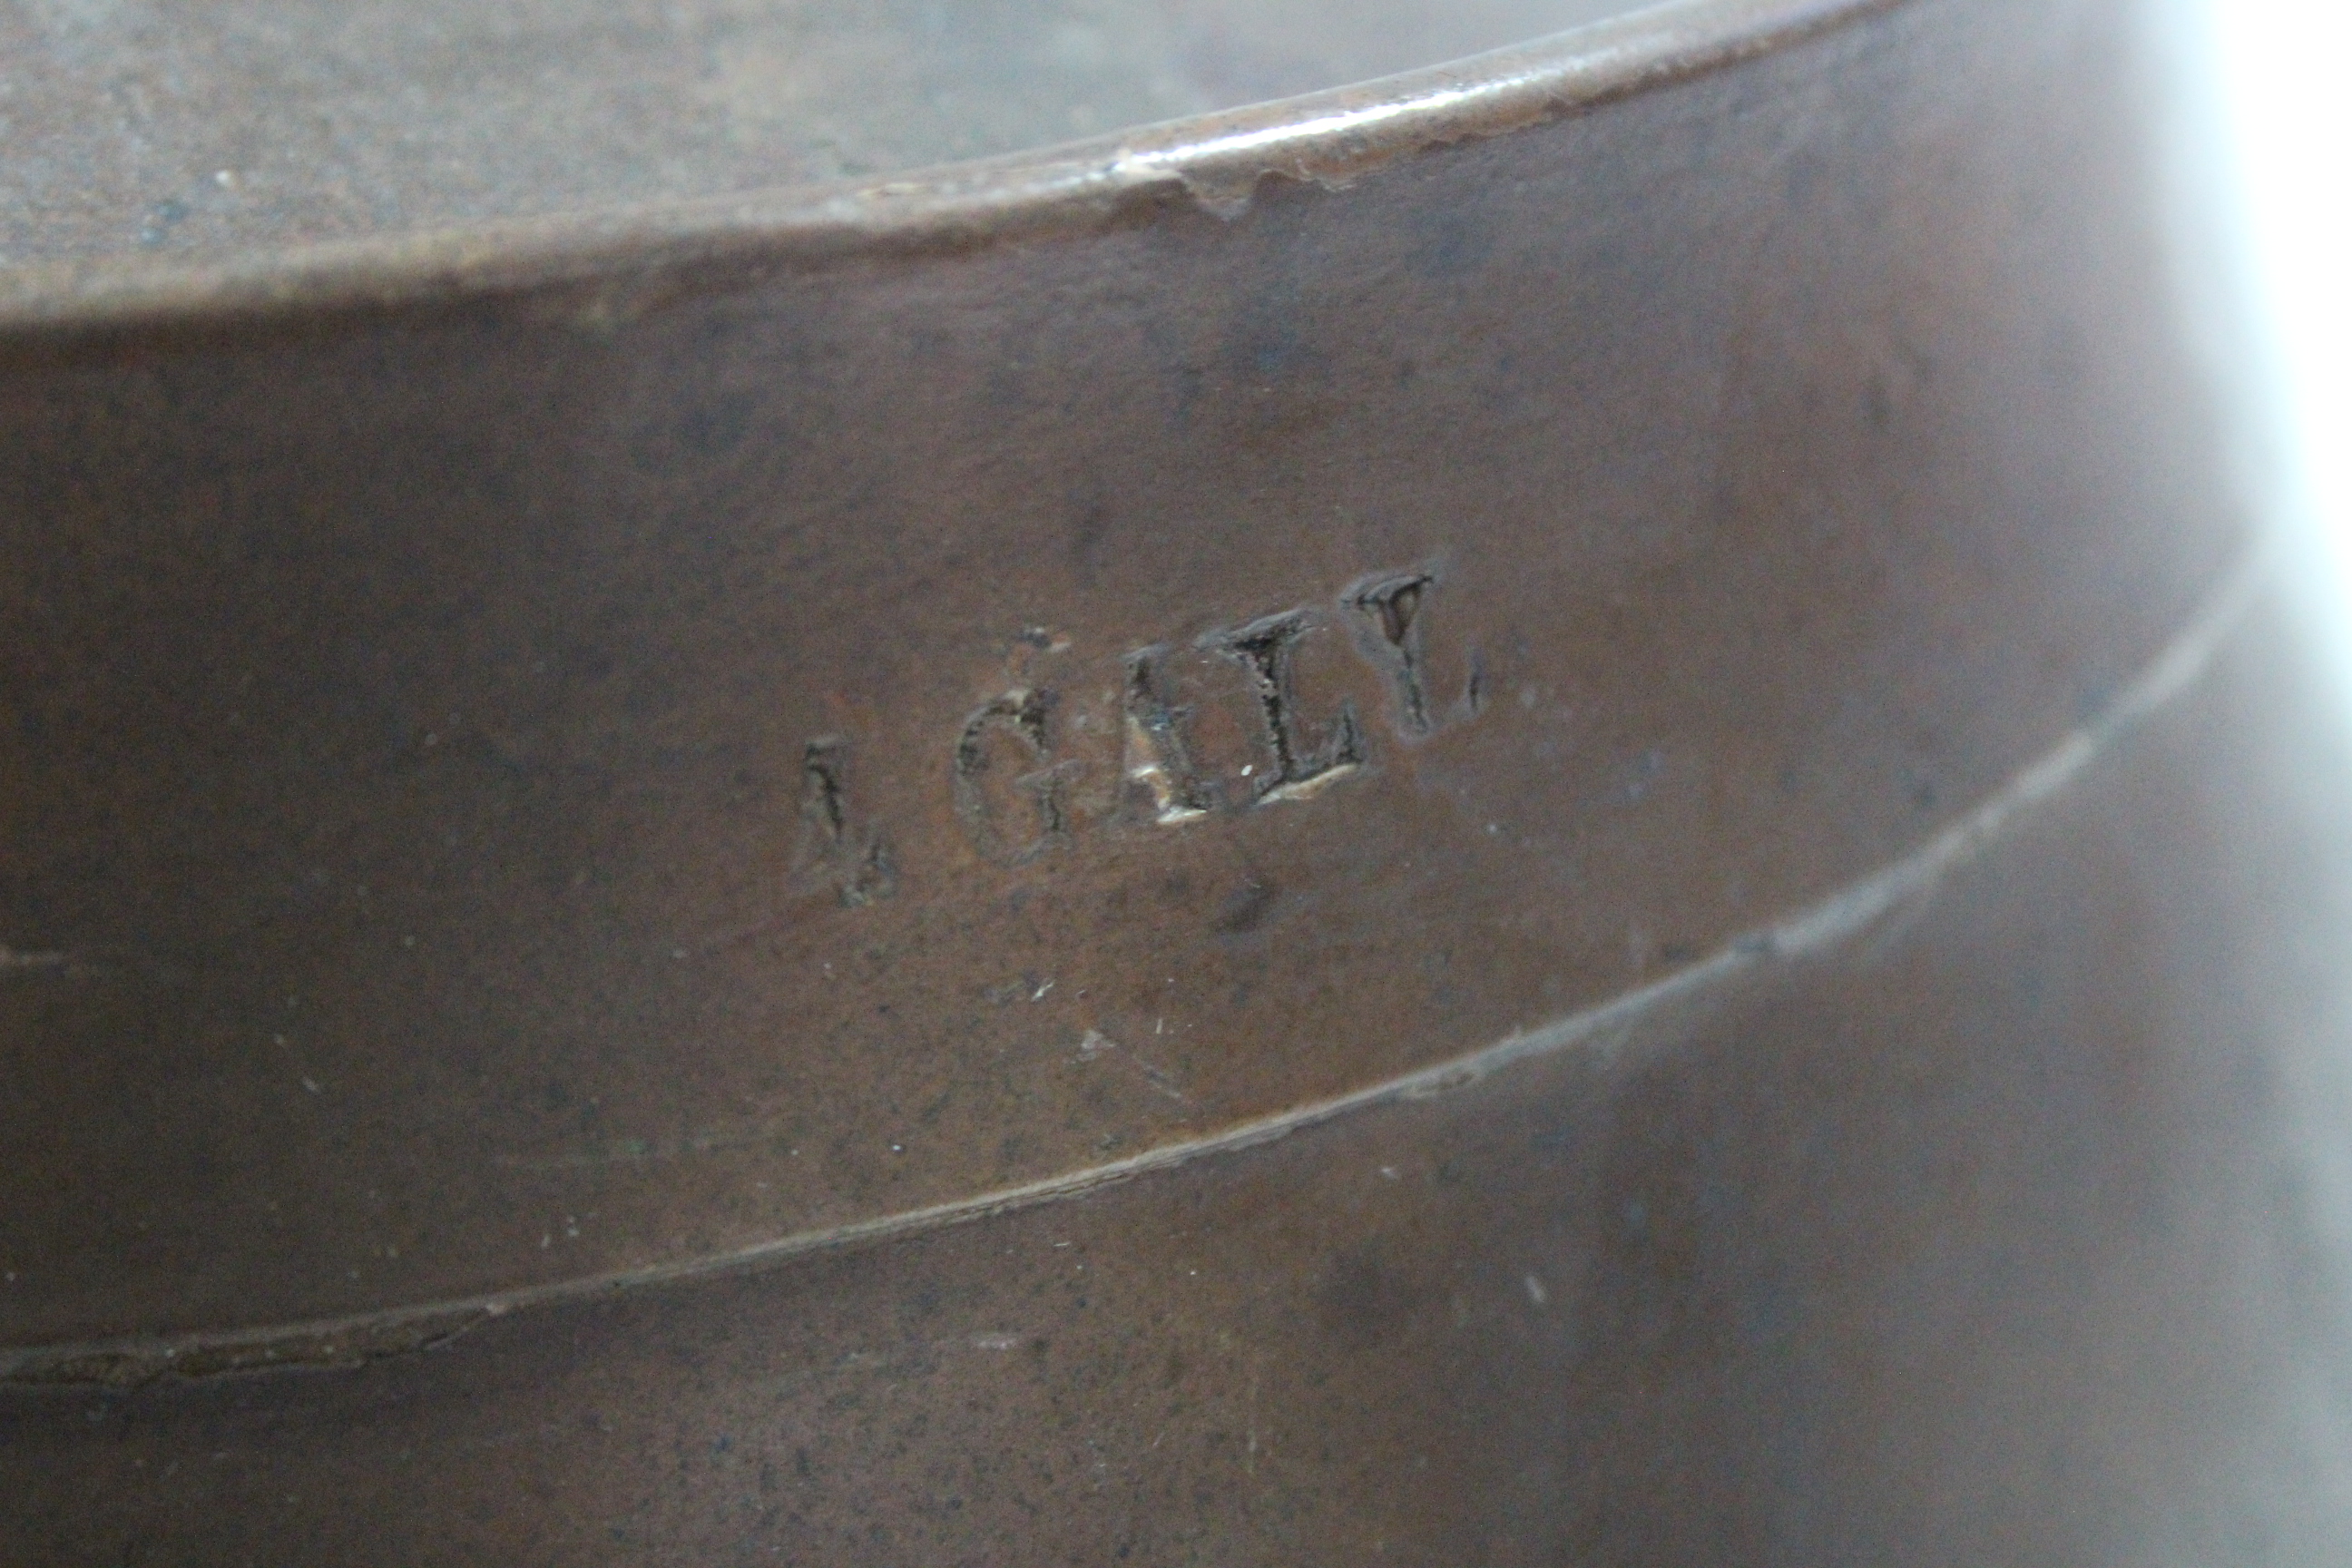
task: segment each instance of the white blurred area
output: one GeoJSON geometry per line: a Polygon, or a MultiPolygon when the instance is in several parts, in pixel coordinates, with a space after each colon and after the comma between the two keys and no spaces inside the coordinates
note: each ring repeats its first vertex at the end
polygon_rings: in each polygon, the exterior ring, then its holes
{"type": "Polygon", "coordinates": [[[2305,584],[2324,592],[2344,669],[2352,675],[2352,0],[2198,0],[2210,87],[2217,89],[2214,124],[2224,188],[2239,223],[2237,265],[2250,293],[2262,342],[2245,345],[2267,376],[2278,503],[2315,580],[2305,584]]]}

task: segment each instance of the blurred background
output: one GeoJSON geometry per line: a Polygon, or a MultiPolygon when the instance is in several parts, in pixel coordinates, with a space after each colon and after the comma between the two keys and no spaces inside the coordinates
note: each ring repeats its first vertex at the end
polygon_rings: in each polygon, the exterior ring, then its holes
{"type": "Polygon", "coordinates": [[[2352,86],[2345,76],[2352,50],[2352,9],[2334,0],[2201,0],[2217,96],[2211,134],[2240,221],[2238,255],[2262,341],[2244,349],[2268,373],[2273,432],[2286,450],[2273,455],[2283,509],[2296,524],[2336,609],[2332,620],[2345,671],[2352,671],[2352,86]]]}

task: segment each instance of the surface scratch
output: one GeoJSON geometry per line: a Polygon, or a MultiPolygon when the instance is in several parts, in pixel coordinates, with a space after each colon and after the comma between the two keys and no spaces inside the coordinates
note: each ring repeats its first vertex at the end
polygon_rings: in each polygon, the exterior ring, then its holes
{"type": "Polygon", "coordinates": [[[297,1367],[347,1367],[438,1344],[490,1318],[523,1309],[781,1262],[800,1256],[923,1233],[1068,1198],[1212,1156],[1247,1150],[1358,1111],[1446,1094],[1482,1081],[1520,1062],[1580,1047],[1609,1055],[1624,1046],[1647,1013],[1760,969],[1823,953],[1866,932],[1889,913],[1923,899],[2039,805],[2064,790],[2119,740],[2197,682],[2250,606],[2268,567],[2259,557],[2230,574],[2163,650],[2094,718],[2012,774],[2003,785],[1906,855],[1805,908],[1734,938],[1709,955],[1618,995],[1446,1060],[1375,1084],[1087,1168],[896,1214],[800,1232],[709,1257],[346,1319],[202,1335],[0,1350],[0,1383],[131,1385],[160,1380],[297,1367]]]}

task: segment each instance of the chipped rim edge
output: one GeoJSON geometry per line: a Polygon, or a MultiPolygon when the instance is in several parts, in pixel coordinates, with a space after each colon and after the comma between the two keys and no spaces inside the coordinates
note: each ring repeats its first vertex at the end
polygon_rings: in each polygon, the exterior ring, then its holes
{"type": "Polygon", "coordinates": [[[208,261],[121,257],[0,270],[0,344],[10,338],[396,306],[583,285],[614,315],[686,270],[808,265],[846,253],[966,248],[1009,237],[1097,226],[1136,202],[1176,196],[1227,219],[1242,215],[1266,177],[1340,188],[1388,163],[1433,147],[1507,134],[1778,50],[1910,0],[1671,0],[1538,40],[1379,79],[997,157],[938,165],[889,177],[803,185],[236,252],[208,261]]]}

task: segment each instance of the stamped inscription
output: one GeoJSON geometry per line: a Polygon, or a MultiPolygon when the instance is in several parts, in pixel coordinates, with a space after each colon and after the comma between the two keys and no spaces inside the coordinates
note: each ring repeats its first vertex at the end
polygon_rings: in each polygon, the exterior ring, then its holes
{"type": "Polygon", "coordinates": [[[1259,619],[1234,630],[1212,634],[1203,643],[1228,656],[1249,670],[1252,691],[1260,705],[1274,763],[1249,794],[1253,804],[1285,794],[1295,795],[1315,789],[1363,762],[1363,745],[1352,704],[1343,702],[1319,742],[1307,734],[1298,710],[1293,670],[1294,647],[1308,627],[1305,610],[1294,610],[1259,619]]]}
{"type": "MultiPolygon", "coordinates": [[[[1188,644],[1148,643],[1118,657],[1114,683],[1091,701],[1037,679],[1003,691],[969,713],[952,741],[948,771],[953,813],[980,857],[1006,868],[1030,864],[1082,832],[1117,824],[1160,828],[1312,797],[1344,781],[1371,760],[1371,742],[1353,699],[1340,697],[1316,711],[1302,690],[1301,660],[1314,638],[1334,637],[1380,676],[1388,688],[1389,723],[1398,740],[1412,745],[1479,713],[1484,673],[1475,648],[1462,649],[1463,689],[1448,700],[1433,689],[1428,626],[1440,579],[1433,568],[1370,574],[1345,587],[1327,611],[1305,605],[1204,634],[1188,644]]],[[[809,742],[804,759],[802,847],[795,862],[804,887],[827,886],[848,906],[889,897],[898,883],[888,841],[879,829],[854,823],[845,790],[850,743],[834,735],[809,742]]],[[[1050,653],[1064,647],[1037,632],[1022,639],[1050,653]]]]}
{"type": "Polygon", "coordinates": [[[1069,764],[1055,763],[1049,739],[1049,722],[1055,702],[1052,692],[1024,688],[1009,691],[982,706],[968,719],[955,744],[951,772],[955,809],[983,857],[1002,864],[1021,865],[1035,858],[1066,834],[1066,818],[1060,794],[1069,764]],[[995,787],[997,778],[1009,776],[1010,788],[995,787]]]}
{"type": "MultiPolygon", "coordinates": [[[[1373,574],[1359,580],[1343,594],[1341,603],[1355,615],[1360,629],[1359,645],[1389,675],[1394,689],[1399,730],[1408,738],[1421,739],[1441,726],[1429,692],[1423,605],[1436,584],[1428,571],[1373,574]]],[[[1482,702],[1483,669],[1473,648],[1464,693],[1444,718],[1449,722],[1475,716],[1482,702]]]]}
{"type": "Polygon", "coordinates": [[[803,752],[801,838],[794,863],[796,876],[808,891],[829,887],[845,906],[859,906],[888,896],[896,890],[897,877],[889,846],[877,828],[854,826],[848,814],[845,781],[850,745],[839,736],[824,736],[809,742],[803,752]]]}

